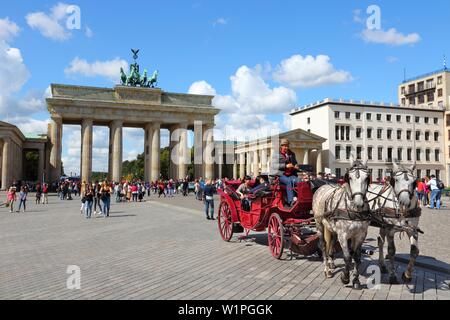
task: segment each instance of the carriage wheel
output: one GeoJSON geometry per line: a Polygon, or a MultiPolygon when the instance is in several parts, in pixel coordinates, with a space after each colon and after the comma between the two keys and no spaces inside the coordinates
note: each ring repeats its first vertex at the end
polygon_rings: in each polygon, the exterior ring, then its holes
{"type": "Polygon", "coordinates": [[[268,240],[269,248],[272,254],[276,259],[280,259],[283,253],[284,247],[284,228],[282,224],[282,220],[278,214],[275,213],[271,215],[268,226],[268,240]]]}
{"type": "Polygon", "coordinates": [[[219,209],[218,221],[218,225],[221,236],[224,241],[229,242],[231,239],[233,235],[233,224],[232,222],[231,211],[228,204],[226,202],[222,202],[219,209]]]}

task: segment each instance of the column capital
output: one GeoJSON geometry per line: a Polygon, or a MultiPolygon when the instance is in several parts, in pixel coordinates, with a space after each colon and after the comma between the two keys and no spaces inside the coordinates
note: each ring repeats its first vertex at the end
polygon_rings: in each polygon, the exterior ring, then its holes
{"type": "Polygon", "coordinates": [[[51,116],[51,120],[56,123],[60,125],[62,125],[62,117],[58,116],[51,116]]]}
{"type": "Polygon", "coordinates": [[[113,120],[110,124],[114,126],[123,126],[123,121],[121,120],[113,120]]]}
{"type": "Polygon", "coordinates": [[[82,118],[82,124],[87,125],[93,125],[94,120],[92,119],[88,119],[84,118],[83,120],[82,118]]]}

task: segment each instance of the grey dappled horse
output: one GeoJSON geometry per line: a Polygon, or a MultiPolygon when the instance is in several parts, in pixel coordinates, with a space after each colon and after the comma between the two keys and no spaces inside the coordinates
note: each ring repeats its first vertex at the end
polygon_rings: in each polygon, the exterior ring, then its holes
{"type": "Polygon", "coordinates": [[[370,214],[366,196],[367,189],[370,183],[370,174],[367,166],[367,162],[353,161],[353,157],[351,157],[352,166],[347,172],[345,178],[345,183],[343,186],[335,185],[325,185],[319,188],[314,195],[313,200],[313,211],[318,231],[319,239],[319,245],[323,255],[325,268],[324,272],[326,277],[331,277],[331,273],[330,269],[334,269],[333,261],[330,255],[332,250],[332,235],[336,235],[343,252],[345,264],[344,272],[341,276],[341,280],[344,285],[350,283],[350,271],[352,267],[352,257],[355,263],[354,266],[353,289],[361,289],[361,285],[359,279],[359,269],[361,261],[361,247],[366,237],[370,221],[369,213],[370,214]]]}
{"type": "Polygon", "coordinates": [[[408,236],[411,246],[409,263],[407,269],[402,275],[403,281],[409,283],[412,279],[412,272],[416,259],[419,254],[418,239],[418,232],[421,232],[418,226],[421,212],[415,192],[416,178],[414,174],[415,165],[409,168],[405,168],[394,163],[392,176],[389,183],[383,186],[377,185],[370,185],[367,197],[374,220],[372,225],[380,228],[380,233],[378,238],[379,254],[379,264],[382,272],[386,273],[387,271],[384,260],[384,247],[386,236],[388,241],[389,277],[391,284],[397,284],[398,282],[395,271],[394,259],[396,251],[394,239],[395,233],[404,231],[408,236]]]}

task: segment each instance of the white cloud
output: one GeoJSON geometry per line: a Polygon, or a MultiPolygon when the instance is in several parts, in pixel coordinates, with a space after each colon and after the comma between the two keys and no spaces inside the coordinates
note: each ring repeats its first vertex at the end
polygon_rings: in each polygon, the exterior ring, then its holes
{"type": "Polygon", "coordinates": [[[398,61],[399,59],[398,57],[392,56],[388,56],[386,59],[386,61],[390,63],[394,63],[398,61]]]}
{"type": "Polygon", "coordinates": [[[15,116],[7,119],[8,122],[17,126],[22,132],[23,133],[38,133],[47,134],[48,124],[50,119],[42,120],[35,119],[25,116],[15,116]]]}
{"type": "Polygon", "coordinates": [[[228,23],[227,19],[226,19],[222,17],[221,17],[217,19],[213,22],[213,25],[214,27],[218,25],[226,25],[228,23]]]}
{"type": "Polygon", "coordinates": [[[319,55],[316,57],[309,55],[305,57],[298,55],[294,55],[291,57],[284,60],[277,66],[273,76],[275,81],[286,84],[292,87],[299,87],[308,88],[350,82],[353,78],[349,72],[341,70],[336,70],[330,62],[330,57],[326,55],[319,55]]]}
{"type": "Polygon", "coordinates": [[[7,18],[3,19],[0,19],[0,41],[6,41],[6,42],[10,41],[19,34],[20,30],[20,29],[17,24],[9,20],[8,16],[7,18]]]}
{"type": "Polygon", "coordinates": [[[120,77],[120,70],[121,66],[124,70],[128,70],[128,64],[125,60],[117,58],[112,60],[102,61],[97,61],[90,63],[83,59],[77,58],[73,59],[69,67],[64,70],[66,75],[81,75],[87,77],[104,77],[111,81],[115,82],[119,81],[120,77]]]}
{"type": "Polygon", "coordinates": [[[45,37],[49,38],[53,40],[62,41],[66,40],[70,38],[71,34],[65,27],[63,19],[67,16],[67,9],[70,5],[63,3],[59,3],[51,9],[51,14],[47,14],[43,12],[38,12],[30,13],[26,16],[26,20],[28,24],[32,29],[36,29],[45,37]]]}
{"type": "Polygon", "coordinates": [[[422,39],[418,33],[413,33],[405,35],[397,31],[394,27],[386,31],[384,30],[373,30],[365,29],[361,34],[361,36],[365,42],[371,43],[384,44],[395,46],[398,46],[418,43],[422,39]]]}

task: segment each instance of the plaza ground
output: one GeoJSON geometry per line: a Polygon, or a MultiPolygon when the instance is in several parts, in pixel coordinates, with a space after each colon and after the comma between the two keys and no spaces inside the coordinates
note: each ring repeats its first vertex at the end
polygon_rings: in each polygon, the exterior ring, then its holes
{"type": "MultiPolygon", "coordinates": [[[[31,196],[28,212],[10,214],[6,208],[0,208],[0,299],[240,299],[352,299],[387,300],[398,299],[414,300],[431,299],[450,299],[450,273],[420,267],[415,269],[413,284],[389,285],[385,274],[379,290],[364,289],[358,292],[342,285],[339,279],[339,269],[333,279],[324,279],[322,262],[312,258],[287,259],[280,261],[272,258],[267,247],[266,233],[253,234],[254,241],[239,242],[235,239],[230,243],[223,242],[218,232],[217,221],[206,221],[201,202],[195,200],[193,196],[159,199],[153,196],[144,203],[113,204],[110,218],[106,219],[95,216],[90,221],[81,216],[79,198],[73,201],[61,201],[54,196],[50,197],[50,205],[35,205],[31,196]],[[68,277],[67,268],[72,265],[78,266],[81,271],[81,290],[69,290],[66,285],[68,277]]],[[[421,256],[433,258],[438,266],[445,269],[450,263],[450,239],[447,228],[450,224],[450,209],[432,212],[425,208],[420,226],[426,233],[420,236],[421,256]]],[[[399,257],[410,252],[407,239],[397,240],[399,257]]],[[[376,229],[369,232],[366,248],[375,247],[376,229]]],[[[365,256],[362,271],[370,264],[376,264],[377,253],[371,257],[365,256]]],[[[405,264],[398,263],[397,276],[405,269],[405,264]]],[[[360,280],[364,285],[368,276],[364,271],[360,280]]],[[[338,267],[344,266],[342,259],[337,259],[338,267]]],[[[216,213],[219,204],[216,199],[216,213]]]]}

